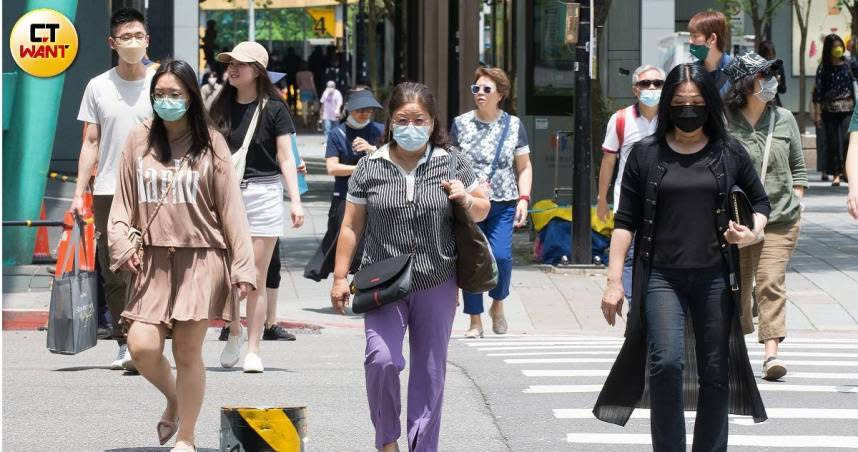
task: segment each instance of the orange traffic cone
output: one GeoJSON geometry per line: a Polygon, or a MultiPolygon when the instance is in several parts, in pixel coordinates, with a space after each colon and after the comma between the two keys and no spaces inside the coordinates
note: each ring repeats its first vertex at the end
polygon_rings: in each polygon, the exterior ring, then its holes
{"type": "MultiPolygon", "coordinates": [[[[46,227],[42,226],[37,228],[37,231],[33,256],[34,262],[49,262],[53,260],[50,252],[49,243],[48,232],[46,227]]],[[[41,207],[40,216],[40,220],[46,220],[46,212],[44,202],[43,202],[41,207]]]]}

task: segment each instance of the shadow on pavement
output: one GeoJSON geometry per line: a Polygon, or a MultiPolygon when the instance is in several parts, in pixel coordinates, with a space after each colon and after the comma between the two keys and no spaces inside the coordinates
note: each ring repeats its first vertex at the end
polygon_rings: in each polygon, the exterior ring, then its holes
{"type": "Polygon", "coordinates": [[[322,314],[326,314],[333,315],[339,317],[345,317],[353,319],[360,319],[364,316],[356,314],[347,314],[344,316],[334,311],[332,307],[326,307],[322,308],[304,308],[301,310],[322,314]]]}
{"type": "MultiPolygon", "coordinates": [[[[158,452],[169,451],[172,449],[169,447],[138,447],[136,448],[127,448],[109,449],[105,449],[105,452],[158,452]]],[[[197,447],[195,451],[202,452],[217,452],[219,449],[209,448],[205,448],[197,447]]]]}

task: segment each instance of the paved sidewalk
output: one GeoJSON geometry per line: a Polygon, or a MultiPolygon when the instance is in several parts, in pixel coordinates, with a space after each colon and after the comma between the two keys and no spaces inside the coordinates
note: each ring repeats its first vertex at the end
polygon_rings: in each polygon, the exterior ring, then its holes
{"type": "MultiPolygon", "coordinates": [[[[858,252],[858,223],[846,215],[845,202],[846,187],[834,188],[827,184],[815,182],[808,192],[799,245],[790,264],[787,281],[789,299],[787,321],[789,330],[844,331],[858,332],[858,252]]],[[[606,325],[599,309],[599,302],[605,280],[604,270],[573,270],[534,265],[525,261],[530,244],[526,230],[515,234],[517,263],[514,271],[510,298],[505,303],[511,333],[558,333],[574,331],[592,331],[622,335],[622,325],[612,328],[606,325]]],[[[308,177],[309,191],[303,198],[306,215],[305,226],[297,230],[285,228],[281,244],[284,271],[278,298],[278,318],[288,321],[287,325],[313,325],[330,328],[362,328],[361,315],[335,315],[329,304],[330,279],[319,283],[303,278],[303,267],[315,251],[326,229],[327,215],[333,182],[324,172],[322,139],[320,135],[301,136],[298,144],[310,170],[308,177]]],[[[50,280],[44,265],[4,268],[3,310],[8,314],[8,310],[47,311],[50,280]]],[[[69,186],[50,183],[47,197],[49,218],[57,217],[68,206],[69,186]]],[[[467,316],[459,314],[454,327],[457,335],[468,328],[467,316]]],[[[819,180],[818,174],[811,174],[811,180],[819,180]]],[[[490,330],[490,319],[485,326],[490,330]]]]}

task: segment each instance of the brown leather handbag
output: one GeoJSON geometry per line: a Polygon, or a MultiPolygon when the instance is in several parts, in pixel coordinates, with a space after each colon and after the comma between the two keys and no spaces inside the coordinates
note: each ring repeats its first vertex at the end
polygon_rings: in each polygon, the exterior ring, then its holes
{"type": "MultiPolygon", "coordinates": [[[[487,239],[482,231],[468,215],[465,207],[453,202],[451,206],[453,214],[453,228],[456,242],[457,254],[457,285],[466,292],[479,293],[489,291],[497,285],[498,279],[498,271],[496,263],[487,239]]],[[[449,171],[448,180],[457,180],[457,166],[458,158],[457,149],[449,149],[449,171]]]]}

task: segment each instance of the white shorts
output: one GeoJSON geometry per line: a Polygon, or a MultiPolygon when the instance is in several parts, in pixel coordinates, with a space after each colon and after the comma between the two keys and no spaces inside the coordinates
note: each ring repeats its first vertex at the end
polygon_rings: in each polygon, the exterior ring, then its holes
{"type": "Polygon", "coordinates": [[[246,182],[246,187],[242,189],[242,193],[252,237],[280,237],[283,232],[283,187],[281,181],[271,182],[273,181],[255,182],[251,180],[246,182]]]}

